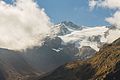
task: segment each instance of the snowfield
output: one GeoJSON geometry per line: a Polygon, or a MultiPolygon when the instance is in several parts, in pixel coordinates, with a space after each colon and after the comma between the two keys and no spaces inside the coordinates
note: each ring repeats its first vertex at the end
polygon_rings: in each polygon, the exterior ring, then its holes
{"type": "Polygon", "coordinates": [[[78,46],[78,43],[80,48],[83,46],[89,46],[97,51],[99,50],[98,46],[98,42],[96,39],[95,41],[94,38],[95,37],[99,36],[98,37],[100,36],[100,42],[106,42],[107,41],[104,34],[105,34],[105,32],[109,29],[104,26],[101,27],[97,27],[87,28],[79,31],[75,31],[70,34],[63,36],[59,36],[65,43],[74,42],[78,42],[76,43],[78,46]],[[93,40],[90,40],[88,39],[91,38],[92,39],[93,38],[94,39],[93,40]]]}

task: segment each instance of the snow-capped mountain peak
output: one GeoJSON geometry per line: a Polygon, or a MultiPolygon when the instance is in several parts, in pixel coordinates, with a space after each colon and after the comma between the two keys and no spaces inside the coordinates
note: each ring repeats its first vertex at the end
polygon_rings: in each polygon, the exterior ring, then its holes
{"type": "Polygon", "coordinates": [[[60,35],[58,36],[63,35],[70,34],[72,32],[78,30],[82,30],[82,27],[77,25],[72,22],[68,21],[64,21],[55,25],[54,26],[54,31],[55,35],[57,32],[57,35],[60,35]]]}
{"type": "Polygon", "coordinates": [[[59,24],[66,26],[66,28],[74,30],[81,30],[82,28],[82,27],[77,25],[70,21],[64,21],[59,24]]]}
{"type": "MultiPolygon", "coordinates": [[[[91,47],[89,49],[97,51],[99,51],[100,48],[106,43],[111,43],[115,40],[120,37],[120,29],[118,29],[114,26],[103,26],[87,27],[81,27],[71,22],[63,21],[65,22],[62,22],[54,26],[54,31],[56,36],[60,38],[61,38],[62,42],[62,46],[63,45],[73,44],[75,48],[78,48],[79,49],[79,53],[76,54],[80,56],[82,56],[84,53],[81,54],[81,51],[83,47],[86,48],[84,47],[86,46],[91,47]]],[[[85,54],[87,53],[84,54],[89,55],[92,53],[85,54]]],[[[83,50],[82,53],[83,52],[84,52],[83,50]]],[[[90,56],[86,56],[88,57],[90,56]]],[[[64,51],[64,48],[63,49],[64,51]]],[[[85,50],[87,49],[84,49],[85,50]]]]}

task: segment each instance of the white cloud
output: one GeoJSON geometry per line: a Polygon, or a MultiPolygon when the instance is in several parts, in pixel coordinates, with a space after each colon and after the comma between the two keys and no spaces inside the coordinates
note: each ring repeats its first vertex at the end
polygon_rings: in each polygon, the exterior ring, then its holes
{"type": "Polygon", "coordinates": [[[120,9],[120,0],[89,0],[89,6],[93,8],[96,6],[100,7],[104,7],[112,9],[120,9]]]}
{"type": "Polygon", "coordinates": [[[0,47],[3,48],[11,49],[16,50],[26,49],[26,48],[35,46],[40,45],[40,44],[44,38],[49,35],[51,30],[50,26],[51,24],[49,18],[44,11],[44,9],[40,9],[36,7],[38,6],[31,0],[17,0],[16,5],[12,6],[12,5],[5,4],[2,0],[0,3],[0,47]]]}
{"type": "Polygon", "coordinates": [[[92,0],[89,2],[90,11],[91,10],[93,10],[97,3],[96,1],[92,0]]]}
{"type": "Polygon", "coordinates": [[[102,0],[104,1],[99,0],[98,5],[102,7],[107,7],[111,9],[114,9],[119,8],[120,10],[120,0],[102,0]]]}
{"type": "Polygon", "coordinates": [[[106,21],[113,25],[116,25],[119,29],[120,27],[120,0],[90,0],[89,2],[90,8],[94,8],[96,6],[104,8],[115,9],[116,11],[113,16],[105,19],[106,21]],[[92,4],[91,5],[91,3],[92,3],[92,4]]]}
{"type": "Polygon", "coordinates": [[[120,29],[120,11],[117,11],[113,16],[105,19],[105,20],[111,24],[116,25],[116,27],[120,29]]]}

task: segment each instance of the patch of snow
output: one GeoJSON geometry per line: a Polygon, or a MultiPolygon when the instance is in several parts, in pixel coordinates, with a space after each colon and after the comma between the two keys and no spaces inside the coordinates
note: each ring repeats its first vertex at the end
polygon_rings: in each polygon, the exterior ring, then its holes
{"type": "Polygon", "coordinates": [[[64,48],[59,48],[57,49],[53,48],[51,49],[57,52],[59,52],[64,48]]]}

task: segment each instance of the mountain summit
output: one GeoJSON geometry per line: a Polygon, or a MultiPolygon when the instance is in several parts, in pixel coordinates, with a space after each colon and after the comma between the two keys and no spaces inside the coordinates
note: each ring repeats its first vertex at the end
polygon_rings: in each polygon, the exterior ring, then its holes
{"type": "Polygon", "coordinates": [[[70,21],[64,21],[59,24],[65,25],[69,28],[74,29],[72,30],[77,30],[80,29],[78,30],[82,29],[82,27],[77,25],[70,21]]]}
{"type": "Polygon", "coordinates": [[[64,21],[55,25],[54,26],[54,32],[57,33],[58,36],[60,36],[64,35],[69,34],[74,31],[77,30],[82,30],[82,27],[77,25],[70,21],[64,21]]]}

